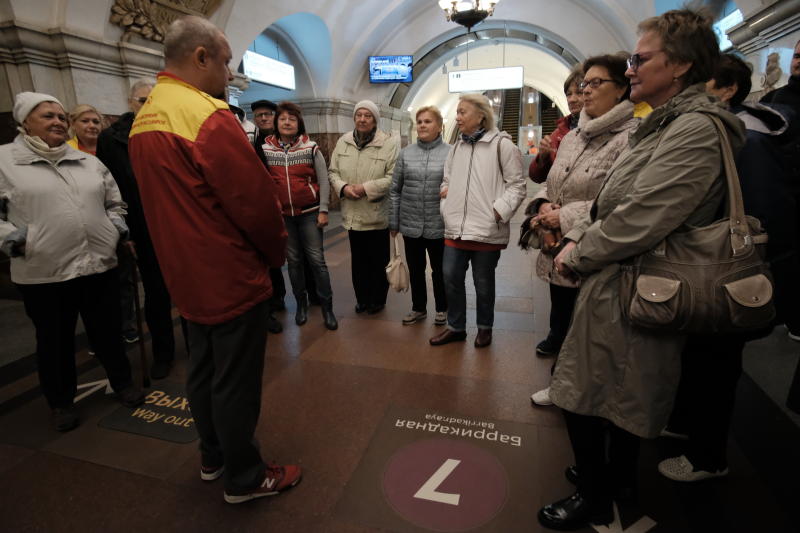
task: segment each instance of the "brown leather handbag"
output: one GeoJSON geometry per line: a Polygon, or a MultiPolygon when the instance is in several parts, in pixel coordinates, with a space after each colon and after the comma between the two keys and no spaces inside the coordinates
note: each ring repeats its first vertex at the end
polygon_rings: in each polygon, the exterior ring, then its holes
{"type": "Polygon", "coordinates": [[[623,264],[620,284],[622,312],[632,324],[643,328],[688,333],[713,333],[755,330],[768,326],[775,317],[772,275],[763,259],[767,238],[757,218],[745,216],[740,185],[727,132],[718,118],[710,116],[719,132],[729,200],[729,217],[700,228],[673,232],[655,248],[635,258],[628,264],[623,264]]]}

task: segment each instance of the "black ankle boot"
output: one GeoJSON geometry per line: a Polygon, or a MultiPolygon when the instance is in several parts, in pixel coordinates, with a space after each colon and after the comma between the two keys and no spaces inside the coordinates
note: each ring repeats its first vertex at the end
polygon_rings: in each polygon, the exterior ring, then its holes
{"type": "Polygon", "coordinates": [[[592,502],[582,495],[580,491],[576,491],[573,495],[543,507],[538,514],[538,518],[541,525],[547,528],[562,531],[570,531],[584,528],[591,524],[602,524],[607,525],[614,521],[613,508],[610,500],[602,505],[592,502]]]}
{"type": "Polygon", "coordinates": [[[308,303],[307,294],[304,293],[303,295],[297,297],[297,306],[295,318],[295,322],[299,327],[307,322],[308,307],[308,303]]]}
{"type": "Polygon", "coordinates": [[[324,322],[325,327],[330,330],[336,330],[338,327],[338,322],[333,312],[332,304],[322,304],[322,314],[324,322]]]}

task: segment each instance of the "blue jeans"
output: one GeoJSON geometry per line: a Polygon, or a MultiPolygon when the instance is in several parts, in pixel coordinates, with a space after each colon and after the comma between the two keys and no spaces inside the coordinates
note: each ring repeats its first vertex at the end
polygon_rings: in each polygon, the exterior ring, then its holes
{"type": "Polygon", "coordinates": [[[446,294],[448,305],[448,327],[455,331],[466,331],[466,297],[465,284],[466,272],[471,262],[473,278],[476,294],[476,320],[478,328],[484,329],[493,328],[495,295],[495,269],[500,257],[500,251],[471,251],[445,246],[443,258],[443,268],[446,294]]]}
{"type": "Polygon", "coordinates": [[[299,301],[306,296],[306,284],[303,260],[303,253],[308,258],[315,280],[319,299],[322,306],[328,306],[332,304],[332,292],[329,274],[325,261],[323,249],[323,230],[316,225],[318,212],[315,211],[295,216],[284,216],[288,236],[287,251],[288,271],[292,288],[295,298],[299,301]]]}

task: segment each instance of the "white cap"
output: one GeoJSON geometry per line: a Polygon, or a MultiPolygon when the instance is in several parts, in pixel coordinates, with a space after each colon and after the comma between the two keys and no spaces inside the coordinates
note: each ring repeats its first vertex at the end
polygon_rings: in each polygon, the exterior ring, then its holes
{"type": "Polygon", "coordinates": [[[34,108],[43,102],[53,102],[59,104],[63,109],[64,107],[58,99],[52,96],[43,93],[29,92],[22,92],[16,95],[13,110],[13,116],[17,123],[22,124],[23,122],[34,108]]]}

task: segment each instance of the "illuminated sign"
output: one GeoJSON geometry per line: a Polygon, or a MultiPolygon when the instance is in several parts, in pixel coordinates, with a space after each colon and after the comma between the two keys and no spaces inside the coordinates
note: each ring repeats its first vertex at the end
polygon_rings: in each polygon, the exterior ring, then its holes
{"type": "Polygon", "coordinates": [[[449,93],[458,93],[505,89],[519,88],[523,87],[523,66],[516,66],[514,67],[504,67],[500,68],[465,70],[449,72],[449,93]]]}
{"type": "Polygon", "coordinates": [[[295,89],[295,79],[294,68],[291,64],[284,63],[248,50],[244,52],[243,63],[244,74],[253,80],[291,90],[295,89]]]}
{"type": "Polygon", "coordinates": [[[743,21],[743,17],[741,11],[738,9],[732,13],[716,22],[712,27],[717,35],[719,42],[720,50],[726,50],[733,46],[727,36],[726,32],[730,29],[743,21]]]}

